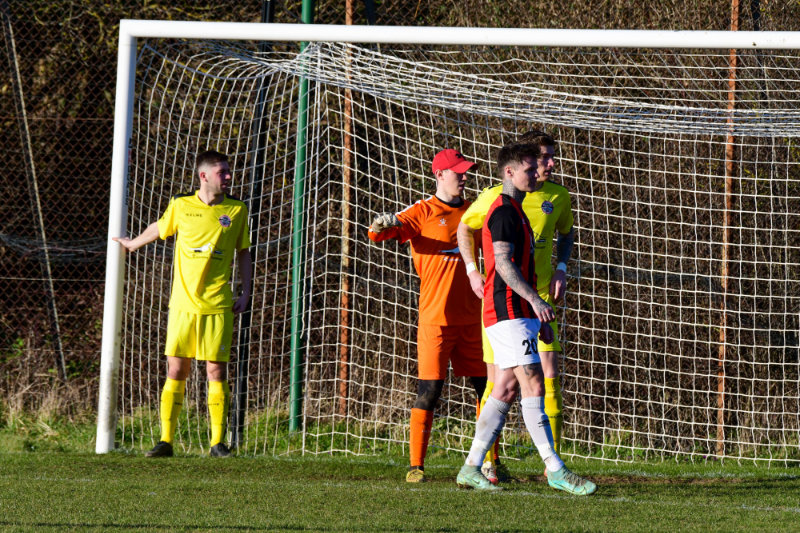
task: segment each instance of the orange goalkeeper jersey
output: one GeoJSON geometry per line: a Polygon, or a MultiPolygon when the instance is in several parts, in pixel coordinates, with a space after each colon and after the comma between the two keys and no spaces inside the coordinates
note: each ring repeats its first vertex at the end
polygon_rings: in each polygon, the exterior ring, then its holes
{"type": "Polygon", "coordinates": [[[414,203],[396,216],[403,224],[399,227],[389,228],[380,233],[369,232],[369,238],[376,242],[393,239],[403,242],[410,240],[413,262],[421,281],[419,301],[419,324],[430,325],[468,325],[481,323],[481,300],[476,297],[471,289],[465,266],[458,248],[456,233],[461,217],[470,204],[466,201],[457,206],[447,204],[434,196],[414,203]]]}

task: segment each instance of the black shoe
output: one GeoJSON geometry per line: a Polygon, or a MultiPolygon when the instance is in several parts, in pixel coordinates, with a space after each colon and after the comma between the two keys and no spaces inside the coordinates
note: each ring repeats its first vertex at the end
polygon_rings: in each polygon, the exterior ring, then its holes
{"type": "Polygon", "coordinates": [[[221,442],[210,448],[209,456],[214,457],[218,457],[222,458],[231,457],[231,452],[227,445],[221,442]]]}
{"type": "Polygon", "coordinates": [[[173,448],[171,444],[167,442],[163,441],[159,441],[151,450],[145,453],[145,457],[173,457],[173,448]]]}

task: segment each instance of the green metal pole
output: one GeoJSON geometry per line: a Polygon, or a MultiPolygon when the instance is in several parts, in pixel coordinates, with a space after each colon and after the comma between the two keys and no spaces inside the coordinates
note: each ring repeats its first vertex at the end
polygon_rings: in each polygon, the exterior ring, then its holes
{"type": "MultiPolygon", "coordinates": [[[[305,205],[304,203],[306,174],[305,170],[306,158],[306,147],[308,112],[308,80],[304,76],[300,82],[299,93],[294,195],[293,200],[292,279],[290,362],[290,410],[289,431],[296,431],[301,428],[302,412],[302,381],[304,356],[302,352],[303,334],[302,324],[303,306],[305,298],[304,283],[304,243],[303,238],[305,205]]],[[[302,0],[302,22],[308,24],[313,23],[313,0],[302,0]]],[[[301,53],[308,43],[304,41],[301,45],[301,53]]]]}

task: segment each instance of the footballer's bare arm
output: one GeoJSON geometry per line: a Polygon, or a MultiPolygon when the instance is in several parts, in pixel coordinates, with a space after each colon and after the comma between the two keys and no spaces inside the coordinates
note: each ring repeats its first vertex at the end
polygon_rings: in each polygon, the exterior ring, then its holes
{"type": "MultiPolygon", "coordinates": [[[[573,226],[567,234],[559,234],[556,246],[556,251],[557,263],[566,265],[570,258],[575,240],[575,231],[573,226]]],[[[566,291],[566,271],[558,267],[553,274],[549,289],[550,294],[556,302],[563,297],[566,291]]]]}
{"type": "Polygon", "coordinates": [[[132,252],[143,246],[152,242],[158,239],[159,235],[158,225],[157,222],[153,222],[139,235],[132,239],[129,237],[113,237],[112,240],[120,243],[127,251],[132,252]]]}
{"type": "Polygon", "coordinates": [[[497,273],[510,288],[530,303],[537,318],[543,323],[549,323],[555,319],[555,314],[551,306],[544,301],[539,295],[537,291],[524,279],[518,266],[512,262],[511,258],[513,253],[513,244],[508,242],[500,241],[496,241],[492,244],[495,257],[495,268],[497,273]]]}
{"type": "MultiPolygon", "coordinates": [[[[457,243],[465,265],[473,264],[477,267],[476,260],[473,253],[474,249],[474,231],[470,226],[460,221],[457,230],[457,243]]],[[[472,290],[478,298],[483,298],[484,282],[483,276],[477,268],[474,269],[467,268],[468,276],[472,290]]]]}
{"type": "Polygon", "coordinates": [[[242,292],[234,304],[233,311],[236,315],[246,310],[250,299],[252,283],[252,258],[249,249],[244,249],[237,252],[237,261],[239,269],[239,274],[242,292]]]}

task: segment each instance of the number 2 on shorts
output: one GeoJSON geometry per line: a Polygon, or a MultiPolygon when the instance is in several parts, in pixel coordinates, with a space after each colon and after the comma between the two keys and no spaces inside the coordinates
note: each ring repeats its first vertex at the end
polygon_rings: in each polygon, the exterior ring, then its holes
{"type": "Polygon", "coordinates": [[[530,339],[526,339],[522,341],[522,345],[526,347],[524,355],[529,355],[538,353],[538,343],[537,339],[534,338],[530,339]]]}

